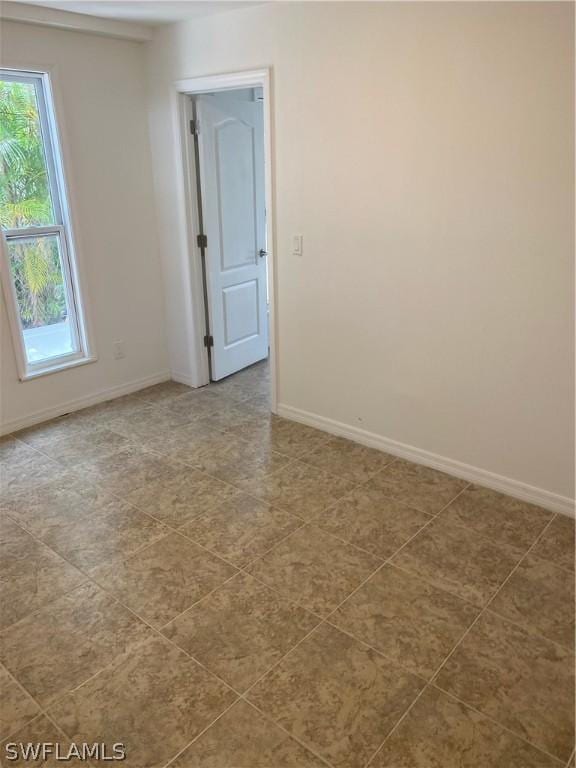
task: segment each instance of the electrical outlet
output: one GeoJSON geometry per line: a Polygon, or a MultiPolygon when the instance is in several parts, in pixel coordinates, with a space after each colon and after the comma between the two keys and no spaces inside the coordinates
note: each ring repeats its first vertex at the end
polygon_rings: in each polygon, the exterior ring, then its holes
{"type": "Polygon", "coordinates": [[[113,342],[113,347],[114,359],[120,359],[125,358],[126,355],[124,345],[124,340],[117,340],[113,342]]]}

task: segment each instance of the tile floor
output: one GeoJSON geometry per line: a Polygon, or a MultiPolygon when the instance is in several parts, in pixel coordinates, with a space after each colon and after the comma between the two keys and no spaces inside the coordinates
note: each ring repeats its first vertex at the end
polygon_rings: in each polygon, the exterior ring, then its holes
{"type": "MultiPolygon", "coordinates": [[[[0,542],[0,741],[124,742],[128,766],[139,768],[549,768],[574,765],[574,521],[460,480],[269,414],[267,366],[262,364],[196,392],[173,381],[18,433],[0,441],[2,482],[0,542]]],[[[1,749],[0,765],[14,765],[1,749]]]]}

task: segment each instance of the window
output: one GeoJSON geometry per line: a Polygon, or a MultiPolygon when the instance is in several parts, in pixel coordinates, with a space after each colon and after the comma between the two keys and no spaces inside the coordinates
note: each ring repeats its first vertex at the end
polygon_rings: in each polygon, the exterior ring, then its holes
{"type": "Polygon", "coordinates": [[[25,379],[90,360],[82,312],[67,209],[64,181],[47,74],[0,69],[0,223],[3,233],[2,278],[18,360],[20,378],[25,379]]]}

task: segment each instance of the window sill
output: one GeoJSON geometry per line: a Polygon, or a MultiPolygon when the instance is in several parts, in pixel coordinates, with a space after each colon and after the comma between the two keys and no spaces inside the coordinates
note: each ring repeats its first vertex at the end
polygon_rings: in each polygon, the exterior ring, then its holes
{"type": "Polygon", "coordinates": [[[98,358],[95,356],[89,356],[81,358],[54,364],[54,365],[43,367],[41,369],[29,371],[20,376],[20,380],[23,382],[35,379],[44,376],[65,371],[72,368],[96,362],[98,358]]]}

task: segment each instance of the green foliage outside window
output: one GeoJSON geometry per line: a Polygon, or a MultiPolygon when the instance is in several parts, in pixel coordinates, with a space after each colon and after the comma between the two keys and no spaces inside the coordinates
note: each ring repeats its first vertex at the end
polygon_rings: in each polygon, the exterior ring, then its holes
{"type": "MultiPolygon", "coordinates": [[[[27,83],[0,81],[0,224],[3,229],[16,229],[53,224],[54,220],[46,162],[34,85],[27,83]]],[[[52,324],[65,319],[67,312],[64,286],[57,237],[49,236],[18,240],[12,240],[8,249],[22,322],[25,328],[52,324]]]]}

